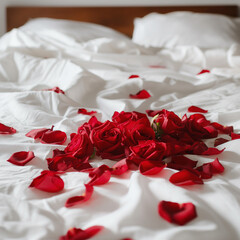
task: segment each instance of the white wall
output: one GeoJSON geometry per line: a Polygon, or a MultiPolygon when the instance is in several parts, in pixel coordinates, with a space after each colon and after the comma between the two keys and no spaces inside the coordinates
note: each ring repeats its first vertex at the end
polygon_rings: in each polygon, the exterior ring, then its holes
{"type": "Polygon", "coordinates": [[[183,0],[129,0],[0,0],[0,36],[5,33],[6,27],[6,14],[5,14],[7,6],[125,6],[138,6],[142,5],[157,6],[163,5],[167,6],[176,5],[209,5],[232,4],[236,4],[240,7],[240,0],[183,0]]]}

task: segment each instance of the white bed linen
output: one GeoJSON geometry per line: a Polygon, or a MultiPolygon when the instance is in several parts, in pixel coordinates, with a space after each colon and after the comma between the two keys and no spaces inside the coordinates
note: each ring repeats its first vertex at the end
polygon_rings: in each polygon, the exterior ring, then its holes
{"type": "MultiPolygon", "coordinates": [[[[60,146],[37,143],[32,139],[25,137],[26,133],[34,128],[51,127],[65,131],[69,137],[70,133],[76,132],[78,127],[91,117],[76,113],[82,107],[92,110],[96,110],[98,119],[104,121],[110,118],[114,111],[135,111],[144,112],[148,109],[159,110],[164,108],[183,115],[192,104],[209,110],[207,118],[225,125],[233,125],[236,132],[240,132],[240,46],[234,45],[227,50],[219,49],[201,50],[195,47],[179,47],[171,50],[161,49],[145,49],[129,41],[101,38],[80,44],[70,37],[61,33],[53,35],[49,32],[44,35],[16,29],[0,38],[0,122],[18,129],[15,135],[0,135],[0,239],[9,240],[54,240],[65,234],[70,227],[86,228],[95,225],[102,225],[106,228],[92,239],[117,240],[129,237],[135,240],[199,240],[206,239],[211,240],[240,239],[240,140],[230,141],[218,147],[227,149],[218,156],[225,169],[225,173],[213,177],[200,186],[178,187],[169,182],[169,177],[176,171],[165,168],[159,175],[151,177],[142,176],[138,171],[131,171],[120,177],[112,177],[109,183],[102,186],[96,186],[91,201],[72,208],[64,208],[67,199],[84,191],[83,183],[88,181],[88,173],[71,172],[61,175],[65,183],[65,189],[56,195],[28,188],[33,178],[37,177],[43,169],[47,169],[46,158],[52,156],[52,150],[58,147],[63,149],[66,145],[60,146]],[[158,215],[157,206],[160,200],[179,202],[193,202],[196,206],[198,217],[184,226],[178,226],[168,223],[158,215]],[[32,150],[37,157],[23,167],[16,166],[6,161],[13,152],[32,150]],[[129,99],[129,93],[135,93],[142,88],[148,90],[153,97],[143,100],[129,99]],[[49,91],[41,91],[57,86],[65,91],[65,95],[49,91]],[[204,68],[210,69],[212,73],[197,75],[204,68]],[[132,74],[138,74],[140,78],[127,79],[132,74]]],[[[217,156],[189,156],[192,160],[198,160],[199,164],[211,161],[217,156]]],[[[114,165],[114,161],[94,159],[93,165],[97,166],[103,163],[114,165]]]]}

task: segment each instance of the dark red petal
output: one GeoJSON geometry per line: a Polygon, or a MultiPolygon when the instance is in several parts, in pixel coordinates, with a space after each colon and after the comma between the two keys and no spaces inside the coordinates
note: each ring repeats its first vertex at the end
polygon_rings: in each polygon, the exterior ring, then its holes
{"type": "Polygon", "coordinates": [[[93,186],[96,185],[101,185],[105,184],[110,181],[111,175],[110,169],[109,167],[105,165],[101,165],[100,167],[96,168],[88,174],[91,179],[88,183],[88,184],[93,186]]]}
{"type": "Polygon", "coordinates": [[[131,75],[131,77],[130,75],[128,79],[135,78],[139,78],[139,75],[131,75]]]}
{"type": "Polygon", "coordinates": [[[210,70],[204,69],[197,74],[198,75],[205,73],[210,73],[210,70]]]}
{"type": "Polygon", "coordinates": [[[66,141],[67,137],[66,133],[59,130],[53,131],[49,130],[45,132],[44,132],[41,138],[40,137],[40,142],[46,144],[57,144],[62,145],[66,141]]]}
{"type": "Polygon", "coordinates": [[[205,110],[196,106],[191,106],[188,108],[188,112],[194,112],[207,113],[208,111],[209,110],[205,110]]]}
{"type": "Polygon", "coordinates": [[[29,187],[34,187],[42,191],[54,193],[63,190],[64,186],[64,183],[62,179],[55,173],[51,171],[46,170],[42,172],[41,175],[33,179],[33,180],[29,187]]]}
{"type": "Polygon", "coordinates": [[[179,170],[186,169],[194,169],[192,168],[196,167],[197,161],[194,161],[184,156],[180,155],[175,155],[177,156],[172,156],[171,162],[167,163],[167,167],[179,170]]]}
{"type": "Polygon", "coordinates": [[[196,209],[194,205],[191,203],[190,202],[186,203],[178,204],[180,203],[165,201],[161,201],[158,206],[158,211],[160,216],[167,221],[171,223],[174,223],[180,225],[184,225],[190,221],[197,217],[196,209]]]}
{"type": "Polygon", "coordinates": [[[201,178],[203,179],[207,179],[211,178],[213,174],[221,173],[224,172],[224,168],[220,162],[219,161],[217,157],[213,162],[203,164],[203,165],[198,167],[196,170],[201,174],[201,178]]]}
{"type": "Polygon", "coordinates": [[[188,170],[184,169],[185,170],[181,170],[181,171],[174,174],[170,177],[169,181],[174,184],[178,186],[182,186],[198,184],[203,184],[203,183],[202,179],[188,170]]]}
{"type": "Polygon", "coordinates": [[[142,90],[140,91],[135,94],[129,94],[129,97],[135,99],[146,99],[151,97],[151,96],[146,90],[142,90]]]}
{"type": "Polygon", "coordinates": [[[33,152],[31,151],[28,152],[24,151],[19,151],[21,152],[16,152],[13,154],[11,156],[7,161],[11,163],[19,166],[23,166],[30,161],[35,157],[33,152]]]}
{"type": "Polygon", "coordinates": [[[222,138],[218,138],[216,139],[215,139],[214,143],[214,147],[215,147],[224,143],[228,142],[229,140],[222,138]]]}
{"type": "Polygon", "coordinates": [[[80,108],[79,110],[78,108],[78,114],[91,115],[95,114],[96,113],[98,112],[94,111],[88,111],[84,108],[80,108]]]}
{"type": "Polygon", "coordinates": [[[13,128],[5,125],[1,123],[0,124],[0,134],[12,134],[16,133],[16,129],[13,128]]]}
{"type": "Polygon", "coordinates": [[[232,132],[231,135],[232,140],[240,139],[240,134],[237,134],[232,132]]]}
{"type": "Polygon", "coordinates": [[[88,184],[85,184],[85,192],[80,196],[75,196],[68,199],[65,204],[65,207],[71,207],[76,205],[80,203],[88,201],[91,197],[93,193],[94,188],[92,188],[94,187],[88,184]]]}
{"type": "Polygon", "coordinates": [[[140,173],[144,175],[154,175],[159,173],[165,166],[165,164],[157,163],[159,164],[152,162],[154,161],[142,161],[139,166],[140,173]]]}
{"type": "Polygon", "coordinates": [[[25,136],[36,139],[41,138],[44,133],[49,130],[51,130],[46,128],[42,128],[40,129],[34,129],[27,133],[25,136]]]}
{"type": "Polygon", "coordinates": [[[44,89],[44,91],[53,91],[57,93],[60,93],[65,94],[65,92],[58,87],[54,87],[51,89],[44,89]]]}
{"type": "Polygon", "coordinates": [[[111,169],[111,174],[114,175],[121,175],[127,171],[128,169],[128,164],[126,159],[123,159],[119,161],[115,164],[114,165],[111,169]]]}
{"type": "Polygon", "coordinates": [[[96,226],[98,225],[90,227],[85,230],[83,230],[79,228],[73,228],[69,229],[66,235],[60,237],[59,240],[84,240],[88,239],[92,237],[105,228],[102,226],[96,226]]]}
{"type": "Polygon", "coordinates": [[[208,155],[208,156],[212,155],[216,155],[222,153],[225,149],[225,148],[221,150],[219,150],[216,148],[208,148],[207,150],[201,153],[201,155],[208,155]]]}

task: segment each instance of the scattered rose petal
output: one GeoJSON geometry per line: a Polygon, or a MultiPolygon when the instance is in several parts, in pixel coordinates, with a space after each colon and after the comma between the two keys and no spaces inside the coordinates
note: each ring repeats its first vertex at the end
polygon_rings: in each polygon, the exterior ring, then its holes
{"type": "Polygon", "coordinates": [[[139,75],[131,75],[131,77],[130,75],[128,79],[137,78],[139,78],[139,75]]]}
{"type": "Polygon", "coordinates": [[[213,174],[216,174],[224,172],[224,168],[220,162],[219,161],[217,157],[213,162],[202,164],[204,165],[200,166],[196,169],[200,174],[202,179],[207,179],[211,178],[213,174]]]}
{"type": "Polygon", "coordinates": [[[66,235],[62,236],[61,236],[59,240],[85,240],[90,238],[94,236],[101,231],[101,230],[105,228],[102,226],[96,226],[98,225],[90,227],[85,230],[83,230],[79,228],[73,228],[69,229],[66,235]]]}
{"type": "Polygon", "coordinates": [[[53,91],[57,93],[60,93],[65,94],[65,92],[58,87],[54,87],[50,89],[44,89],[44,91],[53,91]]]}
{"type": "Polygon", "coordinates": [[[151,96],[146,90],[142,90],[140,91],[135,94],[129,94],[129,97],[133,99],[146,99],[151,97],[151,96]]]}
{"type": "Polygon", "coordinates": [[[169,181],[174,184],[178,186],[182,186],[198,184],[203,184],[203,182],[201,178],[200,178],[196,175],[188,170],[184,169],[179,172],[175,173],[170,177],[169,181]]]}
{"type": "Polygon", "coordinates": [[[177,156],[172,156],[171,161],[172,162],[167,163],[167,167],[172,168],[177,170],[188,169],[194,169],[192,168],[196,167],[197,161],[194,161],[184,156],[180,155],[175,155],[177,156]]]}
{"type": "Polygon", "coordinates": [[[165,201],[161,201],[158,206],[158,211],[160,216],[167,221],[171,223],[174,223],[180,225],[184,225],[190,221],[197,217],[196,209],[194,205],[190,202],[180,204],[175,202],[165,201]]]}
{"type": "Polygon", "coordinates": [[[157,174],[161,171],[162,171],[165,166],[165,164],[159,163],[158,162],[156,163],[153,161],[142,161],[139,166],[140,173],[144,175],[153,175],[157,174]]]}
{"type": "Polygon", "coordinates": [[[206,73],[210,73],[210,70],[204,69],[200,71],[197,75],[200,75],[206,73]]]}
{"type": "Polygon", "coordinates": [[[240,139],[240,134],[237,134],[232,132],[231,135],[231,139],[233,140],[240,139]]]}
{"type": "Polygon", "coordinates": [[[211,125],[216,129],[220,132],[219,133],[231,135],[232,132],[234,131],[233,126],[224,126],[216,122],[212,122],[211,125]]]}
{"type": "Polygon", "coordinates": [[[101,185],[105,184],[110,180],[111,176],[110,168],[106,165],[102,165],[97,168],[93,169],[89,174],[89,176],[91,179],[88,183],[88,184],[93,186],[96,185],[101,185]]]}
{"type": "Polygon", "coordinates": [[[228,142],[229,140],[222,138],[218,138],[216,139],[215,139],[214,143],[214,147],[215,147],[224,143],[228,142]]]}
{"type": "Polygon", "coordinates": [[[91,115],[98,113],[95,111],[88,111],[84,108],[80,108],[79,110],[78,108],[78,114],[91,115]]]}
{"type": "Polygon", "coordinates": [[[71,207],[76,205],[80,203],[88,201],[91,197],[93,193],[94,188],[92,188],[94,187],[88,184],[85,184],[85,192],[80,196],[75,196],[68,199],[65,204],[65,207],[71,207]]]}
{"type": "Polygon", "coordinates": [[[159,65],[149,65],[149,68],[167,68],[165,66],[159,65]]]}
{"type": "Polygon", "coordinates": [[[47,170],[45,170],[41,172],[41,175],[33,179],[33,180],[29,187],[33,187],[42,191],[53,193],[61,191],[64,187],[64,183],[62,179],[57,175],[58,173],[47,170]]]}
{"type": "Polygon", "coordinates": [[[13,128],[5,125],[1,123],[0,124],[0,134],[7,134],[5,135],[10,134],[8,135],[16,133],[16,129],[13,128]]]}
{"type": "Polygon", "coordinates": [[[188,108],[188,112],[194,112],[207,113],[208,111],[209,110],[205,110],[196,106],[191,106],[188,108]]]}
{"type": "Polygon", "coordinates": [[[22,166],[23,166],[30,161],[35,157],[33,152],[31,151],[28,152],[24,151],[19,151],[21,152],[16,152],[13,154],[11,156],[7,161],[15,165],[22,166]]]}
{"type": "Polygon", "coordinates": [[[216,148],[208,148],[207,150],[201,153],[201,155],[208,155],[208,156],[212,155],[216,155],[222,153],[225,149],[225,148],[221,150],[219,150],[216,148]]]}
{"type": "Polygon", "coordinates": [[[66,133],[59,130],[53,130],[53,126],[54,127],[53,125],[51,129],[42,128],[40,129],[36,129],[32,130],[25,135],[28,137],[30,137],[35,139],[39,139],[41,143],[48,144],[57,144],[62,145],[66,141],[67,137],[66,133]]]}
{"type": "Polygon", "coordinates": [[[42,128],[40,129],[34,129],[28,132],[25,136],[32,138],[37,139],[41,138],[42,136],[46,131],[51,130],[46,128],[42,128]]]}
{"type": "Polygon", "coordinates": [[[126,159],[123,159],[119,161],[115,164],[113,166],[111,169],[111,174],[114,175],[121,175],[127,171],[128,170],[128,166],[127,161],[126,159]]]}

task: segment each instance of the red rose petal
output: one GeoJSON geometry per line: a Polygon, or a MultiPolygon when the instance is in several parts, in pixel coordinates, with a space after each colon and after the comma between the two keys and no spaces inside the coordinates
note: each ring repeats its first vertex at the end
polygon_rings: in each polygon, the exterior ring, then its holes
{"type": "Polygon", "coordinates": [[[23,166],[30,161],[35,157],[33,152],[31,151],[28,152],[24,151],[19,151],[21,152],[16,152],[13,154],[11,156],[7,161],[15,165],[22,166],[23,166]]]}
{"type": "Polygon", "coordinates": [[[233,126],[224,126],[216,122],[214,122],[210,124],[221,133],[224,134],[226,134],[230,135],[233,131],[233,126]]]}
{"type": "Polygon", "coordinates": [[[1,123],[0,124],[0,134],[7,134],[5,135],[10,134],[8,135],[16,133],[16,129],[13,128],[5,125],[1,123]]]}
{"type": "Polygon", "coordinates": [[[188,108],[188,112],[194,112],[207,113],[208,111],[209,110],[205,110],[196,106],[191,106],[188,108]]]}
{"type": "Polygon", "coordinates": [[[59,240],[84,240],[88,239],[92,237],[101,231],[101,230],[105,228],[102,226],[96,226],[98,225],[90,227],[85,230],[83,230],[79,228],[75,228],[69,229],[66,235],[62,236],[61,236],[59,240]]]}
{"type": "Polygon", "coordinates": [[[94,111],[88,111],[84,108],[80,108],[79,110],[78,108],[78,114],[91,115],[95,114],[96,113],[98,112],[94,111]]]}
{"type": "Polygon", "coordinates": [[[40,129],[34,129],[28,132],[25,136],[32,138],[37,139],[41,138],[42,136],[46,131],[51,130],[46,128],[42,128],[40,129]]]}
{"type": "Polygon", "coordinates": [[[216,139],[215,139],[214,143],[214,147],[215,147],[224,143],[228,142],[229,140],[222,138],[218,138],[216,139]]]}
{"type": "Polygon", "coordinates": [[[111,174],[114,175],[121,175],[127,171],[128,169],[128,164],[126,159],[123,159],[119,161],[115,164],[114,165],[111,169],[111,174]]]}
{"type": "Polygon", "coordinates": [[[64,144],[65,140],[66,142],[67,137],[66,133],[59,130],[54,131],[50,130],[49,130],[45,132],[44,132],[41,138],[40,137],[40,142],[46,144],[56,144],[60,145],[64,144]]]}
{"type": "Polygon", "coordinates": [[[139,75],[131,75],[131,77],[130,75],[128,79],[137,78],[139,78],[139,75]]]}
{"type": "Polygon", "coordinates": [[[208,155],[208,156],[212,155],[216,155],[222,153],[225,149],[225,148],[221,150],[219,150],[216,148],[208,148],[207,150],[201,153],[201,155],[208,155]]]}
{"type": "Polygon", "coordinates": [[[188,169],[194,169],[192,168],[196,167],[197,161],[194,161],[184,156],[180,155],[175,155],[177,156],[172,156],[171,162],[167,163],[167,167],[172,168],[177,170],[188,169]]]}
{"type": "Polygon", "coordinates": [[[68,199],[65,204],[65,207],[71,207],[76,205],[80,203],[88,201],[91,197],[93,193],[94,188],[92,188],[94,187],[88,184],[85,184],[85,192],[80,196],[75,196],[68,199]]]}
{"type": "Polygon", "coordinates": [[[231,135],[231,139],[233,140],[240,139],[240,134],[237,134],[232,132],[231,135]]]}
{"type": "Polygon", "coordinates": [[[200,174],[202,179],[207,179],[211,178],[213,174],[221,173],[224,172],[224,168],[220,162],[219,161],[217,157],[213,162],[202,164],[204,165],[200,166],[196,169],[200,174]]]}
{"type": "Polygon", "coordinates": [[[54,87],[51,89],[44,89],[44,91],[53,91],[57,93],[60,93],[65,94],[65,92],[58,87],[54,87]]]}
{"type": "Polygon", "coordinates": [[[210,73],[210,70],[204,69],[197,74],[198,75],[206,73],[210,73]]]}
{"type": "Polygon", "coordinates": [[[151,97],[151,96],[146,90],[142,90],[140,91],[135,94],[129,94],[129,97],[133,99],[146,99],[151,97]]]}
{"type": "Polygon", "coordinates": [[[203,184],[203,183],[202,179],[188,170],[184,169],[179,172],[175,173],[170,177],[169,181],[174,184],[178,186],[182,186],[198,184],[203,184]]]}
{"type": "Polygon", "coordinates": [[[110,168],[106,165],[101,165],[100,167],[96,168],[89,173],[89,177],[92,179],[88,182],[88,184],[93,186],[96,185],[101,185],[105,184],[110,181],[111,175],[110,168]]]}
{"type": "Polygon", "coordinates": [[[174,223],[180,225],[184,225],[190,221],[197,217],[196,209],[194,205],[191,203],[190,202],[186,203],[178,204],[180,203],[165,201],[161,201],[158,206],[158,211],[160,216],[167,221],[171,223],[174,223]]]}
{"type": "Polygon", "coordinates": [[[42,191],[53,193],[61,191],[64,187],[64,183],[62,179],[57,175],[57,173],[50,171],[46,170],[41,172],[41,175],[33,179],[33,180],[29,187],[34,187],[42,191]]]}
{"type": "Polygon", "coordinates": [[[144,175],[154,175],[159,173],[165,166],[165,164],[157,163],[152,162],[154,161],[142,161],[139,166],[140,173],[144,175]]]}

